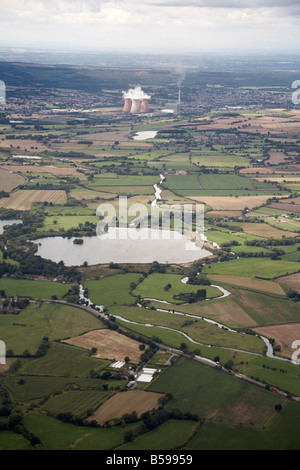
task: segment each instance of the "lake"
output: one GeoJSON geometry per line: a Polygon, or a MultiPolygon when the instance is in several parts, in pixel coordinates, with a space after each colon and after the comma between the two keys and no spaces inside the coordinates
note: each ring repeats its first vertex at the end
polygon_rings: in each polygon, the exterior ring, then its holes
{"type": "Polygon", "coordinates": [[[6,220],[0,220],[0,235],[3,234],[5,226],[10,225],[22,223],[22,220],[16,219],[8,219],[6,220]]]}
{"type": "Polygon", "coordinates": [[[140,131],[142,132],[137,132],[135,136],[132,138],[135,140],[144,140],[152,138],[155,138],[157,134],[157,131],[140,131]]]}
{"type": "Polygon", "coordinates": [[[82,237],[83,244],[73,244],[74,238],[54,237],[48,237],[33,241],[38,244],[38,250],[36,254],[44,258],[57,262],[63,261],[66,266],[81,266],[86,261],[89,265],[106,264],[111,262],[118,263],[150,263],[157,261],[162,264],[173,263],[180,264],[194,261],[211,255],[211,252],[196,246],[195,243],[189,240],[184,236],[174,231],[153,229],[144,228],[139,230],[132,228],[109,228],[109,237],[106,233],[100,236],[82,237]]]}

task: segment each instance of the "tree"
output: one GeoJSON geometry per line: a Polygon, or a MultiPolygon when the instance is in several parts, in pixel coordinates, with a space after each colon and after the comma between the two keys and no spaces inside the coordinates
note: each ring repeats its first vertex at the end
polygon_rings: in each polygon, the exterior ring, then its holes
{"type": "Polygon", "coordinates": [[[132,442],[134,439],[134,434],[133,430],[129,430],[124,433],[124,442],[132,442]]]}
{"type": "Polygon", "coordinates": [[[130,359],[127,355],[124,359],[124,360],[127,365],[130,361],[130,359]]]}

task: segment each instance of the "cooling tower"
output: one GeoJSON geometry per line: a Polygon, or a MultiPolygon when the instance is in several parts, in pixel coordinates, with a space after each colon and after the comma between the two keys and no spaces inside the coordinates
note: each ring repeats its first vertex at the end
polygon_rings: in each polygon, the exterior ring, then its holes
{"type": "Polygon", "coordinates": [[[132,104],[130,112],[133,113],[138,113],[140,112],[141,104],[141,100],[139,99],[132,99],[132,104]]]}
{"type": "Polygon", "coordinates": [[[130,112],[132,103],[132,100],[129,98],[125,98],[124,109],[123,107],[123,112],[130,112]]]}
{"type": "Polygon", "coordinates": [[[140,110],[141,113],[145,113],[149,111],[148,100],[149,99],[142,99],[140,110]]]}

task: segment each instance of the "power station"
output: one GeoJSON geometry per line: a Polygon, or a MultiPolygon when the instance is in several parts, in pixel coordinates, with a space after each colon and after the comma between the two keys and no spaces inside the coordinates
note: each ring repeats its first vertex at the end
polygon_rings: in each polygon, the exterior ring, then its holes
{"type": "MultiPolygon", "coordinates": [[[[123,97],[124,101],[123,112],[126,113],[137,114],[148,113],[150,112],[149,105],[149,101],[151,96],[147,94],[138,86],[127,91],[128,92],[123,91],[123,97]]],[[[181,114],[182,110],[181,101],[181,88],[179,85],[178,94],[178,99],[176,104],[173,103],[170,108],[171,109],[165,110],[160,111],[165,113],[165,111],[172,112],[176,114],[181,114]]]]}
{"type": "Polygon", "coordinates": [[[136,114],[143,113],[149,113],[149,99],[151,98],[149,95],[145,94],[141,87],[137,87],[133,89],[129,89],[127,92],[123,92],[124,103],[123,112],[128,113],[136,114]]]}

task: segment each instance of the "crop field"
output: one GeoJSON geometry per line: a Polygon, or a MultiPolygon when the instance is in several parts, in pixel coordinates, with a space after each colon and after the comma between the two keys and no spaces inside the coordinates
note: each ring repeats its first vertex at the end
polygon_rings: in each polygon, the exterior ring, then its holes
{"type": "Polygon", "coordinates": [[[132,411],[136,411],[139,417],[143,413],[158,406],[158,400],[161,395],[160,393],[156,393],[137,390],[133,390],[115,394],[101,405],[87,420],[96,420],[100,424],[104,424],[108,420],[110,420],[116,417],[120,417],[127,413],[131,413],[132,411]]]}
{"type": "Polygon", "coordinates": [[[107,329],[102,329],[98,330],[94,330],[78,336],[65,340],[66,343],[86,349],[90,350],[95,347],[97,350],[93,357],[119,361],[124,361],[125,356],[129,357],[132,363],[138,363],[141,355],[141,350],[138,348],[140,343],[121,334],[115,331],[107,329]]]}
{"type": "Polygon", "coordinates": [[[257,236],[269,238],[279,238],[294,237],[298,235],[297,233],[293,232],[286,231],[284,230],[285,226],[282,230],[280,230],[267,224],[261,223],[260,224],[254,223],[245,223],[241,226],[246,233],[257,236]]]}
{"type": "Polygon", "coordinates": [[[89,410],[97,408],[105,398],[109,397],[109,393],[105,392],[97,391],[93,390],[83,391],[78,391],[73,390],[51,397],[43,406],[43,410],[55,416],[59,413],[71,413],[81,418],[85,418],[89,410]]]}
{"type": "Polygon", "coordinates": [[[233,217],[237,217],[241,216],[242,212],[243,211],[238,210],[216,211],[217,210],[211,211],[213,210],[206,212],[205,215],[206,218],[222,218],[233,217]]]}
{"type": "Polygon", "coordinates": [[[97,198],[104,199],[111,199],[116,197],[117,196],[117,192],[113,192],[111,193],[83,188],[78,186],[70,192],[71,196],[78,200],[93,200],[97,198]]]}
{"type": "Polygon", "coordinates": [[[36,141],[38,140],[31,139],[27,138],[29,139],[12,139],[0,140],[0,149],[2,148],[6,148],[13,147],[17,155],[19,155],[19,152],[22,151],[22,156],[24,153],[24,151],[29,152],[33,154],[47,150],[47,148],[43,143],[36,141]]]}
{"type": "Polygon", "coordinates": [[[274,197],[274,195],[268,194],[269,195],[251,196],[201,196],[199,195],[191,196],[188,198],[203,203],[207,206],[214,210],[222,210],[226,211],[239,210],[243,210],[246,208],[252,209],[260,206],[266,203],[270,198],[274,197]]]}
{"type": "Polygon", "coordinates": [[[267,292],[272,294],[285,295],[285,292],[280,285],[280,279],[278,279],[278,282],[268,281],[246,277],[241,276],[221,275],[210,275],[209,278],[213,281],[217,283],[224,283],[241,287],[267,292]]]}
{"type": "Polygon", "coordinates": [[[29,165],[23,166],[25,165],[3,165],[3,168],[17,172],[23,173],[26,172],[26,174],[31,173],[36,174],[45,173],[49,173],[56,176],[75,176],[79,177],[83,174],[78,171],[76,167],[60,167],[52,165],[43,165],[39,166],[29,165]]]}
{"type": "Polygon", "coordinates": [[[20,185],[24,184],[25,180],[21,175],[16,174],[9,171],[6,171],[1,168],[0,169],[0,186],[1,190],[8,192],[20,185]]]}
{"type": "Polygon", "coordinates": [[[297,274],[293,274],[279,278],[278,277],[278,282],[283,283],[281,284],[287,285],[289,289],[298,291],[299,293],[300,291],[300,273],[295,273],[297,274]]]}
{"type": "Polygon", "coordinates": [[[296,323],[299,319],[300,306],[296,303],[286,297],[280,298],[277,296],[273,296],[269,294],[248,291],[240,289],[237,301],[243,310],[255,321],[257,325],[264,325],[296,323]]]}
{"type": "Polygon", "coordinates": [[[284,162],[289,159],[289,156],[285,154],[282,152],[269,152],[270,158],[266,160],[267,165],[268,163],[272,165],[277,165],[284,162]]]}
{"type": "Polygon", "coordinates": [[[0,201],[0,207],[13,209],[18,210],[29,210],[34,203],[39,202],[46,202],[54,204],[65,204],[67,201],[67,196],[65,190],[19,190],[11,195],[9,198],[2,198],[0,201]]]}

